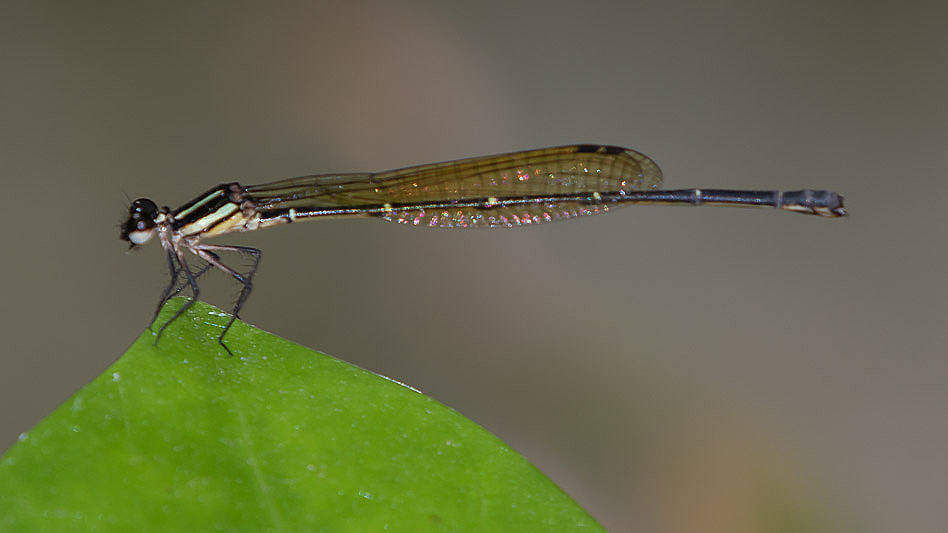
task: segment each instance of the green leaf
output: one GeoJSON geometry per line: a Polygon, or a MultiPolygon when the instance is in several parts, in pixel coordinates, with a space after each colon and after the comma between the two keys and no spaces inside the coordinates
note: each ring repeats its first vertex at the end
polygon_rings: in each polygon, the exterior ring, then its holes
{"type": "MultiPolygon", "coordinates": [[[[279,338],[238,321],[225,338],[236,356],[230,358],[215,340],[228,315],[200,302],[168,327],[156,349],[153,332],[147,330],[122,358],[21,438],[0,460],[0,530],[7,531],[517,531],[601,530],[600,526],[537,469],[485,430],[450,409],[408,387],[279,338]]],[[[166,306],[156,323],[163,323],[184,301],[179,299],[166,306]]]]}

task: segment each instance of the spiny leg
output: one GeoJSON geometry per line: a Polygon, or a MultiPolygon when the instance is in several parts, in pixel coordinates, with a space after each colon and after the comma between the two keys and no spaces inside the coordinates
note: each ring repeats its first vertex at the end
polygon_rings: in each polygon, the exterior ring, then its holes
{"type": "MultiPolygon", "coordinates": [[[[182,270],[174,265],[178,258],[172,252],[168,252],[168,257],[169,269],[171,273],[171,278],[169,283],[163,292],[150,324],[149,329],[166,303],[172,298],[181,293],[189,284],[187,279],[179,286],[175,286],[182,270]]],[[[214,266],[209,263],[204,265],[201,269],[194,274],[194,279],[197,280],[214,266]]]]}
{"type": "MultiPolygon", "coordinates": [[[[172,252],[168,253],[169,268],[171,273],[170,282],[163,292],[151,322],[153,324],[160,311],[169,300],[177,295],[190,284],[186,279],[180,286],[175,286],[182,270],[174,265],[177,259],[172,252]]],[[[210,264],[205,264],[199,271],[194,274],[195,281],[199,278],[214,266],[210,264]]]]}
{"type": "Polygon", "coordinates": [[[182,269],[187,277],[188,283],[192,291],[192,297],[180,308],[176,311],[172,317],[161,326],[156,336],[154,344],[156,347],[162,334],[167,327],[190,308],[199,297],[200,290],[197,284],[195,276],[192,273],[187,263],[179,250],[176,250],[176,258],[180,266],[179,273],[182,269]]]}
{"type": "MultiPolygon", "coordinates": [[[[168,249],[167,252],[167,258],[170,275],[170,279],[169,283],[163,291],[153,317],[148,329],[150,329],[160,312],[160,311],[170,298],[172,291],[177,284],[177,282],[181,269],[177,268],[175,264],[177,258],[173,250],[168,249]]],[[[181,290],[180,288],[173,293],[176,294],[181,290]]]]}
{"type": "MultiPolygon", "coordinates": [[[[203,275],[212,268],[215,266],[211,263],[207,263],[201,267],[201,269],[194,273],[195,280],[199,279],[203,275]]],[[[177,295],[182,291],[188,286],[188,282],[186,281],[176,288],[168,299],[177,295]]],[[[219,258],[216,254],[212,254],[215,258],[219,260],[219,258]]]]}
{"type": "Polygon", "coordinates": [[[223,342],[224,336],[238,317],[238,313],[248,298],[253,286],[252,279],[257,269],[262,254],[260,250],[248,247],[198,244],[193,247],[193,251],[200,257],[212,265],[228,273],[243,285],[243,287],[232,312],[231,317],[218,339],[220,345],[232,356],[232,352],[223,342]],[[253,264],[246,275],[242,275],[221,262],[218,255],[210,250],[244,253],[253,256],[253,264]]]}

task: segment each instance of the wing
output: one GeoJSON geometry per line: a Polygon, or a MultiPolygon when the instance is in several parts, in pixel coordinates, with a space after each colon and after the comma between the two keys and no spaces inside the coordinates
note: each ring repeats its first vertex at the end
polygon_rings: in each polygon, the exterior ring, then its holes
{"type": "Polygon", "coordinates": [[[512,226],[543,222],[602,212],[621,205],[622,196],[630,192],[660,188],[662,173],[653,161],[639,152],[619,147],[591,145],[572,145],[438,163],[376,173],[310,176],[246,187],[245,192],[257,205],[264,224],[315,217],[352,215],[373,216],[396,222],[439,227],[479,227],[512,226]]]}

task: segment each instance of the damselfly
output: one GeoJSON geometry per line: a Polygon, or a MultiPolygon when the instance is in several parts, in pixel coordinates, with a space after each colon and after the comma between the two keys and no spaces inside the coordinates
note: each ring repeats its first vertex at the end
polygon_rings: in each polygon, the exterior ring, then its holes
{"type": "Polygon", "coordinates": [[[788,192],[710,189],[660,190],[663,175],[654,161],[637,151],[614,146],[572,145],[443,162],[375,173],[328,174],[293,178],[260,185],[220,184],[176,209],[160,208],[151,200],[143,197],[131,203],[128,219],[122,224],[121,238],[131,243],[130,247],[141,245],[157,234],[166,253],[171,280],[163,292],[155,316],[172,294],[189,287],[193,297],[159,328],[155,344],[168,325],[184,313],[200,295],[197,278],[212,267],[224,271],[243,285],[229,320],[217,341],[230,353],[223,340],[249,295],[262,252],[254,248],[206,244],[203,239],[231,232],[247,231],[304,220],[348,216],[373,217],[415,226],[462,228],[524,226],[601,213],[629,204],[676,204],[769,207],[828,217],[844,216],[843,198],[835,192],[809,189],[788,192]],[[243,274],[221,262],[220,252],[236,252],[252,256],[252,266],[243,274]],[[185,250],[207,262],[201,270],[193,272],[186,259],[185,250]]]}

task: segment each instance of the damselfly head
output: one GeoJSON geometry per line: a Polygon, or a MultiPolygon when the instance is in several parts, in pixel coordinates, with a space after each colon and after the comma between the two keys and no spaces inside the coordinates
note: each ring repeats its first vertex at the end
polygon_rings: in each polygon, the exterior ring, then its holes
{"type": "Polygon", "coordinates": [[[132,202],[129,208],[129,215],[121,227],[120,239],[131,242],[132,246],[144,244],[152,237],[155,231],[156,219],[159,213],[157,205],[149,199],[145,198],[141,198],[132,202]]]}

